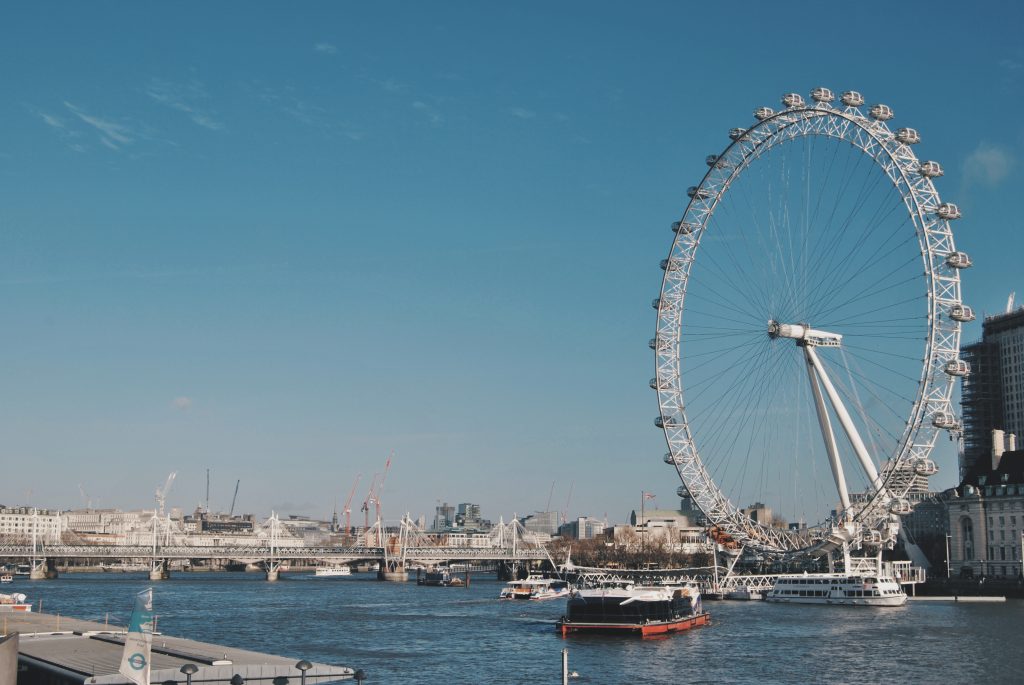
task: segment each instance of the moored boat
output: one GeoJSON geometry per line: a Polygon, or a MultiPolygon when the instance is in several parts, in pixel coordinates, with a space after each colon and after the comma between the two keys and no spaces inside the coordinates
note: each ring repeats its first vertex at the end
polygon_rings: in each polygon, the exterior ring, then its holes
{"type": "Polygon", "coordinates": [[[579,632],[636,634],[647,636],[683,631],[708,624],[711,616],[703,610],[699,588],[693,585],[675,586],[646,586],[620,585],[575,591],[568,601],[566,613],[557,624],[562,635],[579,632]]]}
{"type": "Polygon", "coordinates": [[[4,574],[0,576],[0,582],[5,584],[12,583],[14,579],[11,574],[4,574]]]}
{"type": "Polygon", "coordinates": [[[351,575],[351,569],[349,566],[342,564],[336,565],[325,565],[316,567],[315,572],[315,577],[330,577],[347,576],[351,575]]]}
{"type": "Polygon", "coordinates": [[[437,567],[437,568],[426,570],[422,576],[418,570],[417,575],[417,584],[425,586],[446,587],[462,587],[466,585],[465,581],[452,572],[450,568],[444,567],[437,567]]]}
{"type": "Polygon", "coordinates": [[[766,601],[778,603],[821,604],[894,607],[906,604],[907,596],[901,586],[894,578],[882,575],[851,575],[840,573],[806,573],[781,575],[766,596],[766,601]]]}
{"type": "Polygon", "coordinates": [[[0,593],[0,613],[13,612],[32,612],[32,607],[31,603],[26,602],[26,595],[20,593],[6,594],[0,593]]]}
{"type": "Polygon", "coordinates": [[[530,577],[526,579],[510,581],[500,592],[499,599],[510,599],[543,600],[569,596],[570,590],[568,583],[564,580],[538,577],[530,577]]]}

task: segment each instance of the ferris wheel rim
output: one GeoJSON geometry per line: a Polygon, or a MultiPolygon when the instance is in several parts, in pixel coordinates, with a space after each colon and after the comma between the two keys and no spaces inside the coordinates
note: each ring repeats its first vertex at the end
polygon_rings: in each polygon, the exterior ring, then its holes
{"type": "MultiPolygon", "coordinates": [[[[913,223],[925,268],[923,278],[927,288],[927,339],[921,373],[904,436],[885,476],[886,488],[904,471],[927,459],[940,429],[925,420],[938,414],[949,414],[954,377],[940,375],[937,368],[958,357],[960,324],[937,311],[941,305],[961,304],[957,269],[942,270],[936,259],[939,248],[956,252],[948,219],[932,216],[941,202],[929,175],[912,176],[922,165],[907,143],[900,142],[882,119],[868,120],[855,105],[840,109],[821,101],[811,106],[792,106],[764,117],[732,140],[720,155],[708,156],[709,170],[695,188],[680,222],[693,230],[677,231],[667,262],[682,257],[679,270],[666,268],[659,297],[655,379],[659,400],[659,421],[670,450],[665,459],[674,465],[681,480],[713,525],[723,526],[740,541],[762,550],[787,554],[811,552],[829,544],[825,538],[814,541],[748,520],[720,489],[703,465],[686,414],[680,359],[682,317],[690,271],[701,240],[719,202],[736,179],[767,150],[800,137],[823,136],[851,143],[891,177],[913,223]],[[721,173],[720,160],[731,163],[730,152],[740,150],[740,158],[726,175],[721,173]],[[812,129],[813,123],[822,123],[820,130],[812,129]],[[690,251],[679,249],[685,243],[690,251]]],[[[874,525],[890,514],[885,508],[892,496],[879,497],[881,489],[858,516],[874,525]]]]}

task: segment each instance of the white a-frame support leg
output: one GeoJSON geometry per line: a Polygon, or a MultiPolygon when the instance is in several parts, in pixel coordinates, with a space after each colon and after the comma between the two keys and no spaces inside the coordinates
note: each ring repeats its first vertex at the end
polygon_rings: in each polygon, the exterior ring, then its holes
{"type": "Polygon", "coordinates": [[[835,481],[841,504],[844,518],[850,515],[850,500],[843,468],[839,456],[834,434],[815,373],[815,368],[807,352],[810,348],[805,345],[806,366],[820,426],[828,455],[832,473],[835,481]]]}
{"type": "Polygon", "coordinates": [[[876,491],[881,491],[882,483],[878,473],[858,432],[850,416],[836,390],[824,369],[816,353],[813,345],[804,345],[803,349],[806,357],[812,365],[823,385],[843,429],[854,450],[863,469],[876,491]]]}

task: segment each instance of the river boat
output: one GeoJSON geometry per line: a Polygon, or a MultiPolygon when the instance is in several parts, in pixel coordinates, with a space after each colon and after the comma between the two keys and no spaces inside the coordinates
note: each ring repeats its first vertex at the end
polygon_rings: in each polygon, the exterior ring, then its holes
{"type": "Polygon", "coordinates": [[[670,586],[638,586],[626,584],[575,591],[568,601],[566,613],[556,624],[563,637],[571,633],[613,633],[651,636],[683,631],[710,623],[710,615],[702,609],[700,590],[694,585],[670,586]]]}
{"type": "Polygon", "coordinates": [[[417,584],[423,586],[446,587],[465,587],[465,581],[452,572],[450,568],[444,567],[426,570],[422,575],[417,571],[417,584]]]}
{"type": "Polygon", "coordinates": [[[0,576],[0,583],[7,584],[12,583],[14,579],[12,574],[4,574],[0,576]]]}
{"type": "Polygon", "coordinates": [[[15,568],[14,575],[19,576],[27,576],[31,575],[31,565],[27,564],[18,564],[15,568]]]}
{"type": "Polygon", "coordinates": [[[32,605],[26,601],[26,595],[20,593],[6,594],[0,593],[0,613],[21,612],[32,612],[32,605]]]}
{"type": "Polygon", "coordinates": [[[765,598],[767,602],[785,603],[895,607],[904,605],[907,601],[907,596],[900,584],[894,578],[881,575],[852,575],[840,573],[806,573],[781,575],[765,598]]]}
{"type": "Polygon", "coordinates": [[[316,567],[315,572],[315,577],[332,577],[347,576],[351,575],[351,569],[348,565],[341,564],[337,565],[325,565],[316,567]]]}
{"type": "Polygon", "coordinates": [[[570,590],[569,585],[565,580],[537,577],[532,576],[526,579],[510,581],[500,592],[499,599],[544,600],[570,596],[570,590]]]}
{"type": "Polygon", "coordinates": [[[759,601],[765,598],[764,590],[745,585],[741,585],[729,592],[724,594],[724,598],[729,600],[752,601],[759,601]]]}

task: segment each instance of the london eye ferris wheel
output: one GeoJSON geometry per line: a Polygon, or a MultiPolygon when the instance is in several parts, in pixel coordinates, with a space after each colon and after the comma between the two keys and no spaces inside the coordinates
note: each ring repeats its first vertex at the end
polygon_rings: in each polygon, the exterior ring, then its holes
{"type": "Polygon", "coordinates": [[[780,111],[758,107],[748,128],[733,128],[723,152],[707,156],[704,178],[688,190],[689,202],[680,220],[672,223],[673,239],[657,300],[657,331],[650,343],[656,358],[656,376],[650,380],[661,409],[654,423],[664,431],[668,449],[664,460],[675,467],[687,492],[712,524],[748,548],[779,557],[818,556],[842,547],[876,552],[894,545],[901,517],[912,510],[911,496],[938,470],[929,456],[940,434],[961,429],[950,400],[956,379],[970,372],[958,355],[961,324],[975,317],[961,299],[959,271],[972,265],[968,255],[955,248],[950,224],[962,215],[955,204],[941,201],[933,181],[944,174],[939,162],[919,160],[913,149],[922,139],[914,128],[890,128],[894,110],[882,103],[867,107],[861,94],[848,90],[837,101],[830,89],[818,87],[807,102],[798,93],[785,94],[780,111]],[[752,518],[750,506],[768,521],[752,518]]]}

